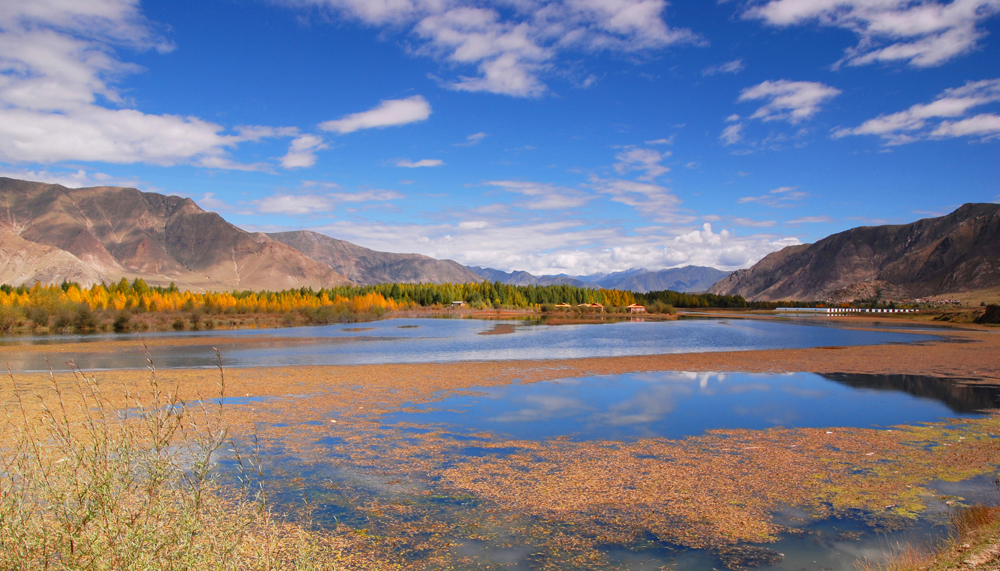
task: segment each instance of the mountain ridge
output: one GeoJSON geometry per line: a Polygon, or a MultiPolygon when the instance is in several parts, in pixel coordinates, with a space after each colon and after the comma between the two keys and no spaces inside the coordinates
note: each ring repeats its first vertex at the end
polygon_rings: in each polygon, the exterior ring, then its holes
{"type": "Polygon", "coordinates": [[[747,300],[818,300],[839,302],[874,296],[904,299],[1000,286],[1000,205],[988,203],[969,203],[944,216],[919,220],[909,224],[859,227],[835,234],[811,244],[792,246],[768,255],[752,267],[734,272],[711,287],[709,293],[744,296],[747,300]]]}
{"type": "Polygon", "coordinates": [[[115,187],[96,187],[69,189],[60,185],[22,181],[0,177],[0,225],[8,236],[5,243],[26,252],[42,246],[65,252],[93,272],[86,271],[70,258],[60,256],[57,263],[50,249],[44,251],[49,262],[26,265],[26,259],[17,267],[8,267],[0,275],[0,281],[15,284],[36,281],[48,282],[53,269],[47,263],[65,264],[67,273],[83,283],[112,282],[122,278],[141,278],[153,285],[166,285],[172,282],[189,289],[239,289],[274,290],[304,287],[328,287],[351,283],[348,279],[327,266],[259,233],[250,233],[234,226],[215,213],[202,210],[191,199],[143,192],[133,188],[115,187]]]}

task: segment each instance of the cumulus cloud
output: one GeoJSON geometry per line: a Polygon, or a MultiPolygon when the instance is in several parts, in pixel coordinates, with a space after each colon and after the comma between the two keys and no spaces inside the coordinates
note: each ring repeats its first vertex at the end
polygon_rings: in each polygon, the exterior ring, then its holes
{"type": "Polygon", "coordinates": [[[976,137],[986,140],[1000,137],[1000,116],[994,113],[969,114],[973,108],[1000,101],[1000,79],[971,81],[960,87],[947,89],[936,97],[931,103],[914,105],[904,111],[883,115],[867,121],[858,127],[834,130],[834,137],[839,138],[854,135],[873,135],[881,137],[887,145],[898,145],[921,140],[966,137],[976,137]]]}
{"type": "Polygon", "coordinates": [[[913,1],[909,0],[754,0],[744,14],[746,18],[762,20],[770,25],[782,27],[811,23],[850,30],[859,37],[858,45],[848,49],[840,63],[851,65],[862,65],[880,62],[904,62],[914,67],[930,67],[940,65],[977,47],[979,40],[987,34],[979,25],[1000,11],[1000,0],[953,0],[949,2],[934,0],[913,1]]]}
{"type": "Polygon", "coordinates": [[[491,267],[506,270],[524,270],[537,275],[562,273],[577,275],[623,270],[636,267],[663,268],[687,265],[703,265],[729,270],[749,266],[775,250],[799,243],[797,239],[765,234],[740,236],[728,231],[716,231],[710,226],[657,227],[656,231],[632,234],[619,227],[596,227],[580,220],[533,220],[530,224],[514,219],[506,220],[471,218],[466,220],[428,225],[343,220],[311,229],[379,251],[414,252],[442,259],[452,259],[467,265],[491,267]]]}
{"type": "Polygon", "coordinates": [[[738,73],[745,69],[745,65],[742,59],[739,59],[706,68],[702,72],[702,76],[711,76],[719,73],[734,74],[738,73]]]}
{"type": "Polygon", "coordinates": [[[742,90],[738,102],[763,100],[768,102],[756,111],[750,118],[765,121],[783,120],[795,124],[810,118],[818,112],[821,106],[841,93],[840,90],[818,82],[778,80],[779,81],[765,81],[757,85],[742,90]]]}
{"type": "Polygon", "coordinates": [[[281,160],[282,165],[286,168],[297,168],[310,167],[314,165],[316,161],[316,157],[315,152],[328,147],[320,137],[309,134],[296,137],[291,143],[287,154],[281,160]]]}
{"type": "Polygon", "coordinates": [[[491,92],[521,97],[539,96],[548,90],[540,76],[557,67],[561,54],[572,52],[594,53],[604,51],[633,54],[679,44],[703,44],[701,38],[689,30],[670,27],[664,19],[666,0],[437,0],[275,0],[286,5],[301,7],[319,7],[335,17],[353,19],[375,27],[408,31],[414,42],[414,52],[475,73],[441,81],[448,87],[458,90],[491,92]]]}
{"type": "Polygon", "coordinates": [[[422,121],[428,119],[432,112],[430,104],[420,94],[409,98],[394,100],[385,100],[373,109],[348,115],[340,119],[323,122],[318,126],[322,130],[345,134],[365,129],[399,126],[422,121]]]}
{"type": "Polygon", "coordinates": [[[169,165],[184,163],[211,167],[252,169],[260,167],[240,164],[228,158],[228,151],[242,142],[258,140],[263,137],[288,136],[288,130],[247,126],[230,135],[223,126],[194,117],[147,114],[137,110],[120,108],[124,101],[112,83],[115,78],[138,71],[139,67],[117,59],[116,48],[170,52],[172,45],[156,33],[140,12],[137,0],[93,0],[82,3],[68,0],[39,0],[30,2],[6,2],[0,9],[0,160],[8,162],[30,162],[49,163],[67,160],[169,165]]]}
{"type": "Polygon", "coordinates": [[[664,166],[660,163],[671,155],[670,151],[662,152],[646,148],[628,147],[616,155],[616,162],[613,166],[617,173],[624,174],[634,171],[639,171],[644,173],[638,180],[650,181],[670,171],[669,167],[664,166]]]}
{"type": "Polygon", "coordinates": [[[415,162],[407,159],[400,159],[395,163],[397,167],[412,168],[433,167],[442,166],[445,164],[442,160],[434,159],[423,159],[415,162]]]}
{"type": "Polygon", "coordinates": [[[562,210],[582,206],[594,198],[576,190],[545,183],[522,181],[490,181],[485,184],[500,188],[506,191],[527,196],[530,200],[516,204],[518,206],[532,210],[562,210]]]}

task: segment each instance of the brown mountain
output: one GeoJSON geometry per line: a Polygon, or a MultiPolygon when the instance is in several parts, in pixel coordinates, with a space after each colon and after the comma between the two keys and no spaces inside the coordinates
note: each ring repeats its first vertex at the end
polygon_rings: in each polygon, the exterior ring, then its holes
{"type": "Polygon", "coordinates": [[[309,231],[293,231],[267,234],[271,238],[296,249],[313,259],[324,263],[358,283],[363,284],[390,283],[462,283],[479,282],[484,279],[471,270],[451,260],[440,260],[417,254],[399,254],[374,251],[354,244],[309,231]]]}
{"type": "Polygon", "coordinates": [[[303,287],[328,287],[350,283],[344,275],[261,233],[249,233],[228,223],[217,214],[202,210],[191,199],[137,191],[133,188],[107,187],[72,189],[57,185],[0,178],[0,240],[4,257],[0,266],[0,282],[14,284],[35,282],[50,283],[68,279],[86,284],[139,277],[156,286],[173,282],[186,289],[229,290],[235,289],[274,290],[303,287]]]}
{"type": "Polygon", "coordinates": [[[835,234],[810,245],[791,246],[767,256],[751,268],[734,272],[711,287],[710,293],[740,295],[749,300],[819,300],[846,301],[879,293],[885,298],[895,299],[927,296],[1000,286],[1000,204],[966,204],[947,216],[920,220],[911,224],[862,227],[835,234]]]}

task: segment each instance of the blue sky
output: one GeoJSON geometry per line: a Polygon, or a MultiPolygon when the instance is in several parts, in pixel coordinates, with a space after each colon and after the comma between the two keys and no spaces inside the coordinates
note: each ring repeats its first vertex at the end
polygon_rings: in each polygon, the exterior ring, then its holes
{"type": "Polygon", "coordinates": [[[0,175],[79,186],[120,185],[188,197],[248,231],[311,229],[371,248],[428,255],[507,270],[579,274],[694,264],[730,269],[748,266],[773,250],[864,224],[902,223],[949,212],[962,203],[1000,201],[1000,0],[677,0],[198,0],[34,0],[0,2],[0,175]]]}

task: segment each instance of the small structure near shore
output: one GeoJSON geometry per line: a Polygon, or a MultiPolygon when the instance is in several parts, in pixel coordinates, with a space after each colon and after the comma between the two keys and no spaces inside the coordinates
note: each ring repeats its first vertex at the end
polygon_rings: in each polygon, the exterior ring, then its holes
{"type": "Polygon", "coordinates": [[[451,307],[454,308],[462,308],[467,306],[468,305],[466,301],[460,301],[454,301],[451,303],[451,307]]]}
{"type": "Polygon", "coordinates": [[[628,313],[646,313],[646,307],[638,304],[632,304],[626,307],[628,313]]]}
{"type": "Polygon", "coordinates": [[[579,308],[592,309],[596,309],[603,313],[604,307],[602,304],[596,303],[591,304],[587,303],[582,303],[576,306],[579,308]]]}
{"type": "Polygon", "coordinates": [[[570,304],[566,303],[560,303],[553,306],[557,309],[563,309],[567,310],[571,308],[572,307],[570,304]]]}

